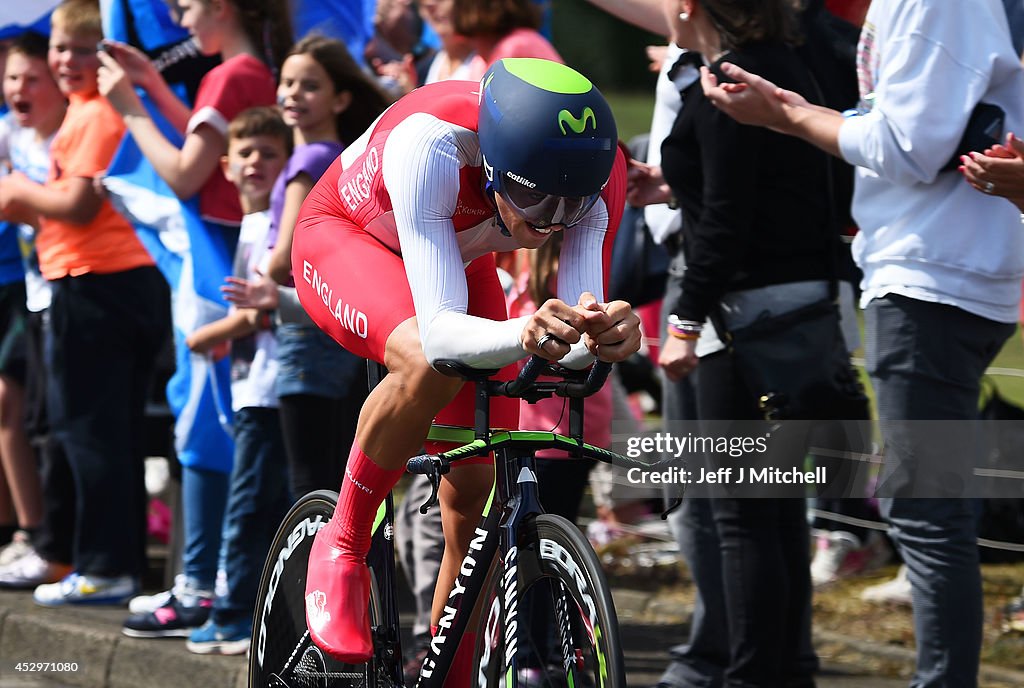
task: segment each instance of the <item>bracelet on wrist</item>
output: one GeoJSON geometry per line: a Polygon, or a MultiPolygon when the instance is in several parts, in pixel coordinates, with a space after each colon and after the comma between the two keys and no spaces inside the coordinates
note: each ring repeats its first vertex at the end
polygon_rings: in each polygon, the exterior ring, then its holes
{"type": "Polygon", "coordinates": [[[670,329],[674,329],[681,332],[698,335],[703,331],[704,326],[702,322],[682,319],[675,315],[670,315],[667,320],[667,324],[670,329]]]}
{"type": "Polygon", "coordinates": [[[682,340],[698,340],[701,334],[694,332],[689,332],[681,330],[674,326],[669,325],[667,330],[669,335],[670,335],[674,338],[682,340]]]}

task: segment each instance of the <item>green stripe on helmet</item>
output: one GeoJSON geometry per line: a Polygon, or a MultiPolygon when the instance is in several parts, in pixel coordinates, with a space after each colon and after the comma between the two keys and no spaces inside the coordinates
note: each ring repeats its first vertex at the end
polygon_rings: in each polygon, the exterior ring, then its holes
{"type": "Polygon", "coordinates": [[[534,58],[506,58],[501,61],[509,73],[538,88],[555,93],[575,95],[588,93],[594,86],[589,79],[568,66],[552,61],[534,58]]]}

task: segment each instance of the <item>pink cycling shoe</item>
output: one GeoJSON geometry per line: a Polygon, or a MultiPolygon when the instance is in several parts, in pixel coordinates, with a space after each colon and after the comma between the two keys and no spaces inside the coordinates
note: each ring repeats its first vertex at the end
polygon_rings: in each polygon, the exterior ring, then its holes
{"type": "Polygon", "coordinates": [[[373,649],[369,614],[370,574],[365,561],[358,560],[351,554],[337,546],[331,522],[317,533],[310,551],[305,592],[305,606],[307,627],[315,645],[337,660],[350,664],[366,663],[372,655],[373,649]]]}

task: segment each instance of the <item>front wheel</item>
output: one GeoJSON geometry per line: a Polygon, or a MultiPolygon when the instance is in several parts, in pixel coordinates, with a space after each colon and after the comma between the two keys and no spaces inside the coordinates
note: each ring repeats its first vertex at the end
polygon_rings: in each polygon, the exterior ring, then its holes
{"type": "Polygon", "coordinates": [[[556,514],[541,514],[526,524],[517,551],[496,569],[483,599],[485,606],[478,635],[473,685],[483,688],[567,688],[622,688],[626,686],[624,666],[614,605],[600,564],[588,541],[572,523],[556,514]],[[510,662],[515,661],[514,677],[510,662]]]}
{"type": "MultiPolygon", "coordinates": [[[[249,688],[365,688],[378,685],[373,680],[373,662],[362,665],[347,665],[332,659],[312,643],[306,626],[305,609],[305,589],[307,562],[314,536],[333,514],[338,494],[328,491],[318,491],[306,495],[293,506],[280,526],[269,552],[260,583],[254,618],[253,639],[249,661],[249,688]]],[[[377,595],[375,589],[371,593],[371,616],[376,619],[377,595]]]]}

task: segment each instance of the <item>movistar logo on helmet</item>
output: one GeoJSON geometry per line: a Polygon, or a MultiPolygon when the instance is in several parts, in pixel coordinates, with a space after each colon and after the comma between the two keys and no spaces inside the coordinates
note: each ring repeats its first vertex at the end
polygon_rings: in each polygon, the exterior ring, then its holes
{"type": "Polygon", "coordinates": [[[511,172],[506,172],[506,176],[511,179],[521,184],[526,186],[531,189],[536,188],[537,184],[519,175],[515,174],[511,172]]]}
{"type": "Polygon", "coordinates": [[[588,122],[596,132],[597,126],[596,117],[591,107],[585,107],[579,119],[568,110],[563,108],[558,114],[558,121],[559,127],[563,135],[567,135],[566,124],[576,134],[581,134],[586,129],[588,122]]]}

